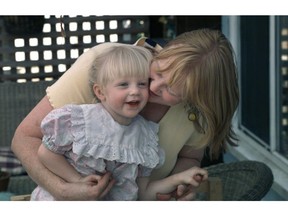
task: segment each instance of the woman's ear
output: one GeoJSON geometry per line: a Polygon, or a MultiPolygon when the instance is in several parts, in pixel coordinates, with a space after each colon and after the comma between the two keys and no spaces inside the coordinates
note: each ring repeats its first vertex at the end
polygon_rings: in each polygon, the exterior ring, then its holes
{"type": "Polygon", "coordinates": [[[97,84],[94,84],[93,87],[94,94],[95,94],[97,98],[101,101],[104,101],[105,99],[105,94],[104,96],[102,87],[97,84]]]}

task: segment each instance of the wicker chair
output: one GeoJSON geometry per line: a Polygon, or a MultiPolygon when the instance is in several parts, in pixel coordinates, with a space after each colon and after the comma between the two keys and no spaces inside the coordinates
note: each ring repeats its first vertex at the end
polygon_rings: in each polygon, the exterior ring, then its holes
{"type": "MultiPolygon", "coordinates": [[[[273,183],[273,175],[270,168],[262,162],[252,161],[241,161],[231,163],[214,165],[207,168],[209,175],[208,181],[204,182],[200,186],[197,190],[196,196],[196,200],[201,201],[260,201],[266,194],[270,189],[273,183]]],[[[23,194],[25,195],[12,196],[11,199],[13,201],[30,201],[30,194],[23,194]]]]}
{"type": "Polygon", "coordinates": [[[222,197],[224,201],[260,201],[267,193],[270,189],[273,183],[274,179],[273,174],[270,168],[265,164],[261,162],[255,161],[238,161],[240,162],[235,162],[215,165],[207,167],[208,172],[210,178],[216,177],[221,179],[222,185],[223,197],[222,197]]]}
{"type": "MultiPolygon", "coordinates": [[[[45,89],[54,82],[48,81],[31,82],[20,83],[7,81],[0,83],[0,140],[0,148],[10,147],[12,138],[17,127],[23,119],[45,94],[45,89]]],[[[10,192],[17,195],[31,193],[36,186],[36,184],[31,180],[27,174],[17,175],[12,174],[9,181],[8,190],[10,192]]],[[[8,167],[11,168],[11,156],[7,162],[8,166],[6,167],[0,167],[0,168],[4,170],[8,167]]],[[[13,157],[13,163],[17,165],[17,159],[13,157]]],[[[19,160],[19,164],[21,164],[19,160]]]]}

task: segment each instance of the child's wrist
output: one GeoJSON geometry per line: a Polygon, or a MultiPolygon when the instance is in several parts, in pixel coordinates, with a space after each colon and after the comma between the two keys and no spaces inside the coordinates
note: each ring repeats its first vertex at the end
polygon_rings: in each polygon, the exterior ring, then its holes
{"type": "Polygon", "coordinates": [[[180,174],[182,173],[177,173],[172,176],[173,178],[174,185],[177,186],[180,184],[183,184],[184,182],[183,175],[180,174]]]}

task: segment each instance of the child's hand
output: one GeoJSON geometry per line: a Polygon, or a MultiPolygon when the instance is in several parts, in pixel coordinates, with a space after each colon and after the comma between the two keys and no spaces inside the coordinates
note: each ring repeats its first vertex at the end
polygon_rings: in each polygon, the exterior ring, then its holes
{"type": "Polygon", "coordinates": [[[207,170],[197,167],[193,167],[189,169],[177,174],[177,176],[180,182],[178,183],[181,184],[186,184],[191,185],[195,187],[198,187],[202,181],[204,181],[208,179],[208,174],[207,170]]]}
{"type": "MultiPolygon", "coordinates": [[[[196,167],[193,167],[183,172],[183,178],[184,177],[188,178],[188,182],[190,183],[187,183],[187,181],[179,185],[178,186],[175,192],[174,197],[176,200],[183,201],[190,201],[195,199],[195,194],[196,196],[195,189],[195,188],[199,186],[202,182],[207,180],[208,178],[208,174],[207,170],[196,167]],[[191,179],[192,177],[192,181],[191,179]]],[[[183,180],[187,180],[187,179],[185,179],[183,180]]],[[[178,174],[180,174],[182,175],[181,173],[178,174]]]]}
{"type": "Polygon", "coordinates": [[[195,195],[196,195],[195,191],[197,187],[202,183],[200,182],[206,181],[208,178],[208,174],[207,170],[199,168],[200,167],[194,167],[187,170],[174,175],[178,184],[176,190],[168,194],[157,194],[157,199],[162,201],[169,200],[173,197],[175,200],[186,201],[190,201],[195,199],[195,195]]]}
{"type": "MultiPolygon", "coordinates": [[[[99,175],[91,175],[84,177],[82,177],[78,178],[78,182],[73,183],[65,184],[66,188],[66,190],[68,193],[67,197],[69,197],[71,201],[72,200],[102,200],[103,197],[107,195],[107,194],[111,189],[115,183],[115,180],[112,178],[111,173],[108,172],[101,176],[99,175]]],[[[67,199],[66,197],[59,199],[62,200],[67,200],[67,199]]]]}

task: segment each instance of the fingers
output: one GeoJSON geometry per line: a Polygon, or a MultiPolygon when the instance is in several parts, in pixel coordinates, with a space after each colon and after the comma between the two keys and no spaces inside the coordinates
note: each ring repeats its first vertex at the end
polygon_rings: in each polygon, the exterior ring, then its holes
{"type": "Polygon", "coordinates": [[[190,169],[186,171],[185,170],[185,174],[188,174],[186,181],[187,182],[185,183],[189,185],[184,185],[185,184],[178,185],[176,193],[176,200],[182,201],[195,200],[196,196],[195,189],[197,187],[202,183],[200,182],[207,180],[208,178],[208,174],[207,170],[196,167],[194,167],[190,169]]]}
{"type": "Polygon", "coordinates": [[[193,177],[195,181],[198,181],[196,182],[201,183],[203,178],[203,175],[198,174],[193,177]]]}
{"type": "Polygon", "coordinates": [[[195,188],[191,185],[178,185],[176,194],[177,194],[176,200],[177,198],[177,200],[181,197],[186,196],[191,193],[193,192],[193,188],[195,188]]]}
{"type": "Polygon", "coordinates": [[[172,198],[171,194],[161,194],[157,193],[156,195],[156,199],[160,201],[167,201],[171,199],[172,198]]]}
{"type": "Polygon", "coordinates": [[[208,174],[207,170],[200,168],[195,168],[195,167],[191,169],[192,173],[193,171],[194,173],[193,179],[198,183],[202,183],[200,182],[204,181],[208,179],[208,174]]]}
{"type": "Polygon", "coordinates": [[[177,193],[176,200],[181,201],[190,201],[195,199],[196,195],[196,193],[194,191],[194,187],[191,185],[178,185],[177,189],[177,193]]]}
{"type": "Polygon", "coordinates": [[[101,179],[103,177],[96,175],[90,175],[85,177],[84,176],[84,180],[88,182],[92,182],[93,183],[98,184],[98,183],[101,179]]]}
{"type": "Polygon", "coordinates": [[[176,199],[178,200],[176,201],[190,201],[195,200],[196,196],[196,193],[190,191],[189,193],[184,194],[176,199]]]}
{"type": "Polygon", "coordinates": [[[108,172],[104,174],[98,182],[97,186],[99,189],[99,197],[102,198],[109,192],[115,183],[115,180],[111,178],[111,173],[108,172]]]}
{"type": "Polygon", "coordinates": [[[189,188],[185,185],[178,185],[177,188],[177,193],[176,191],[177,197],[178,197],[182,196],[186,191],[187,193],[187,188],[189,188]]]}
{"type": "Polygon", "coordinates": [[[208,179],[208,175],[204,174],[206,175],[199,174],[197,174],[192,178],[195,178],[193,179],[199,183],[203,182],[201,181],[206,181],[208,179]]]}
{"type": "Polygon", "coordinates": [[[159,201],[168,201],[172,199],[173,198],[177,199],[176,198],[177,196],[176,192],[177,194],[177,190],[172,191],[171,193],[165,194],[156,193],[156,199],[159,201]]]}

